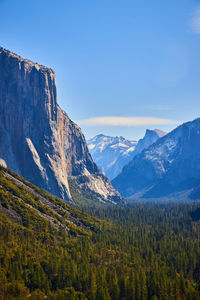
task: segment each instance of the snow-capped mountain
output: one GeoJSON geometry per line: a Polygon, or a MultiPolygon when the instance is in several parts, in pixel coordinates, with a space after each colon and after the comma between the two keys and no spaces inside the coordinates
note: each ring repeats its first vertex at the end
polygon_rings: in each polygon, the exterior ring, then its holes
{"type": "Polygon", "coordinates": [[[104,173],[110,180],[116,177],[121,171],[124,165],[130,161],[132,157],[131,155],[135,149],[136,145],[137,145],[137,141],[129,141],[122,137],[113,137],[107,136],[100,134],[87,141],[88,148],[94,160],[98,166],[102,173],[104,173]]]}
{"type": "Polygon", "coordinates": [[[124,167],[121,173],[112,182],[113,186],[116,187],[121,194],[127,197],[138,193],[144,197],[149,198],[157,198],[180,192],[190,191],[194,194],[195,190],[195,198],[198,198],[200,189],[197,188],[200,184],[200,118],[193,121],[185,123],[173,130],[173,131],[166,135],[134,157],[128,165],[124,167]]]}
{"type": "Polygon", "coordinates": [[[98,166],[101,171],[111,180],[117,176],[122,170],[125,165],[128,164],[133,157],[147,147],[156,141],[157,139],[166,134],[158,129],[152,130],[147,129],[144,138],[139,140],[138,142],[134,140],[132,141],[126,139],[122,137],[114,137],[106,136],[102,134],[96,136],[88,141],[88,148],[94,160],[98,166]]]}

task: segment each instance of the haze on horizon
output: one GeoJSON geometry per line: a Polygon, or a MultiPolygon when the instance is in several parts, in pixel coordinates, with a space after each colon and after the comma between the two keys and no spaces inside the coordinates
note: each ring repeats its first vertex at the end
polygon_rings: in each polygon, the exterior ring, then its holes
{"type": "Polygon", "coordinates": [[[146,128],[168,131],[176,127],[179,123],[199,117],[200,105],[200,62],[199,58],[200,46],[200,2],[196,0],[182,0],[161,2],[157,1],[112,1],[68,1],[60,0],[59,2],[43,0],[28,1],[0,0],[0,15],[1,19],[0,36],[0,46],[41,64],[55,69],[59,104],[68,114],[73,121],[77,121],[87,138],[100,133],[113,136],[120,135],[130,139],[138,139],[143,136],[146,128]]]}

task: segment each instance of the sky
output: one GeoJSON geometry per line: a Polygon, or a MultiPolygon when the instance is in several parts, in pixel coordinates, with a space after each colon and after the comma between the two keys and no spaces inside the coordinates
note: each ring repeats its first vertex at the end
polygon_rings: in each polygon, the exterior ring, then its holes
{"type": "Polygon", "coordinates": [[[168,132],[183,122],[200,117],[200,0],[169,0],[163,1],[149,0],[62,0],[56,1],[48,0],[0,0],[0,46],[18,54],[23,57],[55,69],[59,105],[64,109],[72,120],[78,123],[87,139],[99,133],[114,136],[123,136],[129,139],[136,140],[142,137],[146,128],[158,128],[168,132]]]}

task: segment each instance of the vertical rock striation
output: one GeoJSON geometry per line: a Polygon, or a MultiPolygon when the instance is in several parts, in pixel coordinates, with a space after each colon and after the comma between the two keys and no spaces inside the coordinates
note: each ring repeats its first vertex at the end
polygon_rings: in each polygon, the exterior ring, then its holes
{"type": "MultiPolygon", "coordinates": [[[[104,200],[117,201],[121,199],[120,196],[99,172],[88,151],[84,137],[80,129],[57,104],[57,98],[55,80],[55,74],[53,70],[22,58],[7,50],[0,48],[0,164],[6,166],[24,177],[31,182],[55,195],[67,200],[71,199],[70,189],[68,183],[68,176],[75,178],[84,174],[89,176],[93,181],[100,180],[105,189],[99,188],[98,192],[104,200]],[[106,187],[107,193],[104,192],[106,187]]],[[[94,186],[89,188],[97,192],[94,186]]]]}

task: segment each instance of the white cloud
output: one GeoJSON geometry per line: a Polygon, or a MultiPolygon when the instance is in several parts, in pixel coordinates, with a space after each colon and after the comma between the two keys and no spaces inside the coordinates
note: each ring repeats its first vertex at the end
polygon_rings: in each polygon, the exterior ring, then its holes
{"type": "Polygon", "coordinates": [[[196,34],[200,34],[200,6],[198,6],[195,11],[192,17],[191,22],[191,28],[192,32],[196,34]]]}
{"type": "Polygon", "coordinates": [[[181,123],[175,120],[172,120],[160,118],[148,117],[129,117],[109,116],[99,116],[101,117],[97,117],[80,120],[76,121],[79,125],[90,126],[124,126],[129,127],[142,126],[163,125],[176,125],[181,123]]]}

